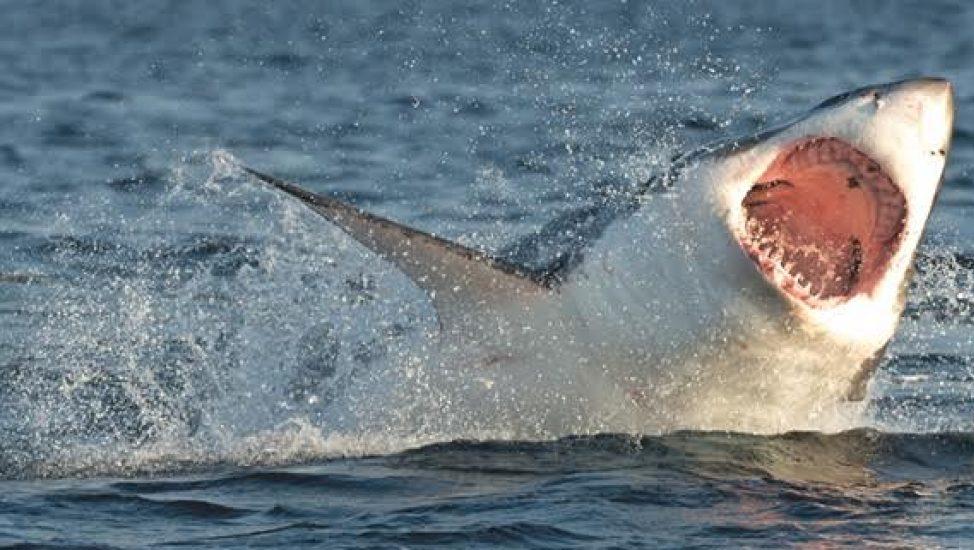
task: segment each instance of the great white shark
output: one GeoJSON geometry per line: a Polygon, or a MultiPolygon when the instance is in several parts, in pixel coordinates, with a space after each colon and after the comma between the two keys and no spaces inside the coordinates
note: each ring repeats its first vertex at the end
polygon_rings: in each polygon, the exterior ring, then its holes
{"type": "Polygon", "coordinates": [[[588,242],[578,260],[532,271],[491,255],[400,224],[241,165],[241,169],[262,182],[296,198],[399,269],[430,296],[439,318],[441,346],[454,350],[476,347],[479,359],[469,376],[506,369],[527,370],[550,363],[578,365],[575,372],[615,373],[620,399],[659,417],[663,426],[768,431],[819,427],[821,416],[851,400],[860,400],[903,311],[914,255],[942,180],[952,135],[953,105],[951,83],[941,78],[919,78],[857,89],[828,99],[788,124],[751,136],[709,145],[677,157],[667,171],[643,185],[630,206],[588,242]]]}

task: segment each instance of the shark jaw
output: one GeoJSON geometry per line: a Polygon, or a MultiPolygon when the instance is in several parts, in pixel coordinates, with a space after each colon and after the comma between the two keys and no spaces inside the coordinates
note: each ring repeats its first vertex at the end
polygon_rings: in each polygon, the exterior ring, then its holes
{"type": "Polygon", "coordinates": [[[772,137],[720,159],[733,167],[731,181],[724,181],[714,196],[727,215],[724,223],[744,254],[754,264],[762,279],[790,304],[794,314],[813,331],[827,333],[837,344],[855,347],[862,353],[876,353],[891,337],[903,307],[903,293],[909,270],[942,178],[950,143],[953,119],[952,87],[945,79],[925,78],[863,88],[832,98],[792,124],[773,133],[772,137]]]}
{"type": "Polygon", "coordinates": [[[870,293],[882,277],[899,245],[907,214],[906,199],[891,177],[870,157],[838,138],[815,137],[802,140],[784,150],[751,188],[742,202],[746,218],[745,233],[740,239],[741,246],[759,267],[766,278],[787,294],[811,307],[824,308],[843,302],[860,293],[870,293]]]}

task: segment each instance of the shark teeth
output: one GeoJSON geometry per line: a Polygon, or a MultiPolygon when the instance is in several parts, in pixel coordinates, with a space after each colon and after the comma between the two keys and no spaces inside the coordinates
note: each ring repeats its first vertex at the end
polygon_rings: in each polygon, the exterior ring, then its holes
{"type": "Polygon", "coordinates": [[[812,246],[790,246],[770,237],[741,239],[741,246],[760,268],[766,277],[778,287],[795,297],[817,305],[832,305],[842,301],[842,296],[826,296],[822,293],[828,282],[842,280],[828,256],[812,246]],[[811,265],[814,276],[803,271],[803,265],[807,270],[811,265]]]}
{"type": "MultiPolygon", "coordinates": [[[[741,238],[740,243],[742,248],[760,269],[767,279],[784,292],[815,307],[826,307],[838,304],[843,300],[839,297],[825,297],[821,293],[825,285],[818,277],[814,279],[800,269],[799,257],[806,263],[814,261],[825,275],[820,279],[825,279],[836,276],[826,257],[814,247],[809,245],[797,246],[790,246],[775,235],[761,232],[760,228],[751,226],[747,232],[748,236],[741,238]],[[762,235],[758,239],[753,235],[762,235]]],[[[749,225],[758,223],[750,220],[749,225]]]]}

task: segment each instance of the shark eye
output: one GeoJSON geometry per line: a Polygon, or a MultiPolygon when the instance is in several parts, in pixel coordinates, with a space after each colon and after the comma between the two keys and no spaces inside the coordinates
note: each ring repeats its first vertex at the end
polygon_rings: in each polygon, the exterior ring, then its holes
{"type": "Polygon", "coordinates": [[[880,106],[882,103],[883,94],[877,89],[870,89],[861,93],[860,97],[864,100],[875,103],[876,105],[880,106]]]}

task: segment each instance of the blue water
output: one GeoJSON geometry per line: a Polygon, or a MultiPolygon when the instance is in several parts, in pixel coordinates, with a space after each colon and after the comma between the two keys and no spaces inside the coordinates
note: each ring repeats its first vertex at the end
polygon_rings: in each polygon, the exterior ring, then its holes
{"type": "Polygon", "coordinates": [[[0,103],[0,543],[77,547],[405,546],[598,547],[850,545],[969,547],[974,523],[974,182],[974,65],[974,10],[961,3],[693,2],[678,6],[623,2],[456,3],[452,2],[2,2],[0,103]],[[875,380],[864,415],[844,432],[767,435],[657,431],[580,418],[570,431],[550,428],[559,400],[490,420],[446,402],[436,414],[415,415],[390,380],[423,380],[423,348],[436,324],[429,304],[405,279],[307,211],[213,162],[225,155],[411,225],[536,266],[553,258],[562,242],[529,239],[551,221],[592,207],[659,170],[674,151],[772,124],[848,88],[920,74],[948,76],[957,88],[956,132],[946,180],[923,244],[903,323],[875,380]]]}

